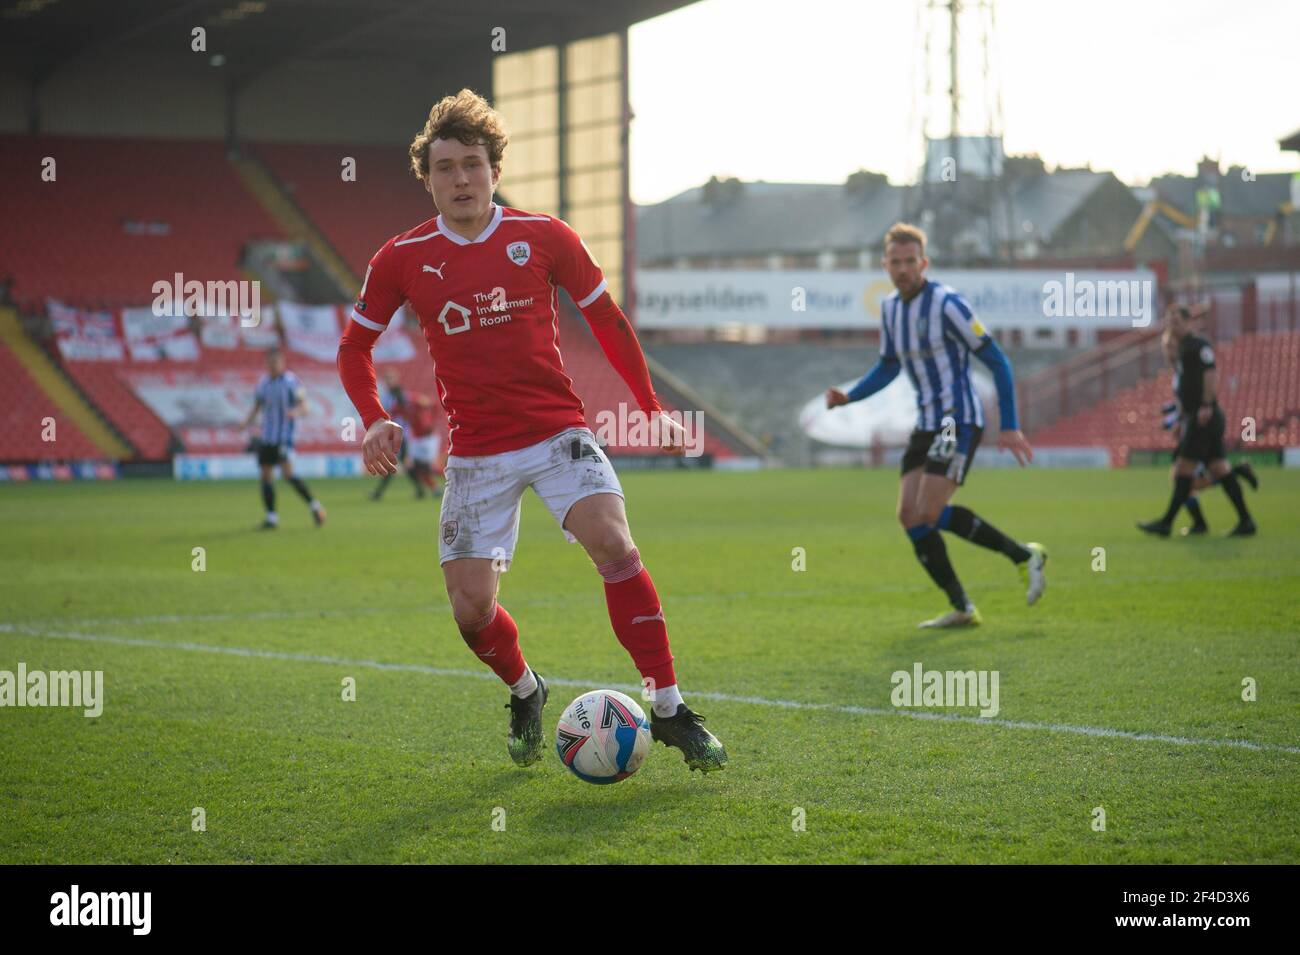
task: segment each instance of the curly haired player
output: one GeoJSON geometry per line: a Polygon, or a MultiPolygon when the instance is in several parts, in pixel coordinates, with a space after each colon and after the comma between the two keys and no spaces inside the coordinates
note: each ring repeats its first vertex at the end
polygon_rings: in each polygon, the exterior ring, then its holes
{"type": "Polygon", "coordinates": [[[681,750],[690,769],[719,770],[726,763],[725,749],[681,698],[663,608],[628,527],[620,481],[587,425],[559,351],[558,288],[570,293],[613,367],[621,374],[667,453],[683,454],[687,434],[661,410],[634,330],[609,293],[600,267],[572,227],[554,217],[507,208],[493,201],[508,140],[500,117],[483,98],[466,89],[435,103],[410,149],[412,169],[429,191],[440,214],[389,241],[374,256],[338,352],[339,374],[367,429],[362,454],[371,473],[393,473],[402,432],[378,401],[370,349],[400,304],[408,301],[418,316],[435,365],[440,399],[448,417],[450,443],[441,513],[440,560],[455,621],[467,645],[510,687],[508,751],[518,765],[534,764],[542,755],[541,713],[548,694],[546,682],[527,665],[520,649],[517,624],[497,600],[499,574],[514,555],[522,493],[531,486],[566,533],[583,545],[602,578],[611,627],[653,692],[652,736],[681,750]]]}

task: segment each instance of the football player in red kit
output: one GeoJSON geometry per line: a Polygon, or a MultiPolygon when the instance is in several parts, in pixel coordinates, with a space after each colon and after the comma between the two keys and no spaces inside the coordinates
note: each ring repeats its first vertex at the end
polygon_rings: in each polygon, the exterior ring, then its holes
{"type": "Polygon", "coordinates": [[[666,453],[682,454],[686,434],[661,410],[634,330],[609,293],[600,267],[572,228],[554,217],[504,207],[493,201],[507,139],[501,118],[480,95],[464,90],[437,103],[410,148],[412,170],[428,189],[440,214],[387,242],[372,259],[337,355],[341,380],[366,425],[362,456],[372,474],[392,473],[403,433],[379,403],[370,349],[402,302],[409,302],[418,317],[435,366],[440,399],[448,417],[450,443],[439,535],[440,560],[455,622],[468,646],[510,687],[508,751],[519,766],[541,760],[547,683],[524,662],[515,621],[497,601],[499,574],[513,557],[523,491],[532,486],[569,538],[580,542],[602,576],[611,626],[652,692],[652,736],[681,750],[690,769],[719,770],[726,763],[726,750],[682,699],[675,676],[663,608],[629,531],[619,479],[586,423],[561,357],[557,292],[562,286],[575,301],[611,364],[626,382],[666,453]]]}
{"type": "Polygon", "coordinates": [[[403,392],[402,402],[392,409],[394,416],[408,421],[410,430],[409,451],[413,476],[420,486],[427,488],[435,497],[441,495],[436,478],[444,473],[439,460],[442,442],[438,426],[438,411],[432,399],[424,394],[403,392]]]}

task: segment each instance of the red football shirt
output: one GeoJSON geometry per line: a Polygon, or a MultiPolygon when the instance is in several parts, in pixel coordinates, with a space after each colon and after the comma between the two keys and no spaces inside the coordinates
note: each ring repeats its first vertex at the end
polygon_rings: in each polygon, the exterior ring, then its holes
{"type": "MultiPolygon", "coordinates": [[[[452,453],[465,456],[496,454],[534,444],[568,427],[584,426],[583,407],[565,370],[559,347],[558,288],[563,287],[584,312],[607,355],[627,382],[643,411],[659,409],[634,332],[607,294],[602,271],[576,233],[563,220],[494,205],[491,221],[473,241],[444,227],[441,215],[391,239],[373,257],[351,319],[372,336],[347,334],[368,348],[403,302],[409,302],[418,317],[434,363],[440,398],[448,418],[452,453]]],[[[383,414],[360,386],[355,368],[345,365],[345,348],[340,348],[340,373],[367,426],[383,414]]]]}
{"type": "Polygon", "coordinates": [[[436,410],[431,400],[420,394],[405,393],[405,402],[391,409],[409,423],[411,434],[416,438],[422,438],[434,434],[437,429],[438,418],[436,410]]]}

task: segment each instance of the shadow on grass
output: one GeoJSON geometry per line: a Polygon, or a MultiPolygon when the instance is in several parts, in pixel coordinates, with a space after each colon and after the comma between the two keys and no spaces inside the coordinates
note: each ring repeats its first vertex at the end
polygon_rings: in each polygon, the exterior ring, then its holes
{"type": "MultiPolygon", "coordinates": [[[[698,784],[687,778],[667,785],[658,780],[635,780],[601,788],[563,777],[565,770],[555,765],[521,769],[513,767],[467,768],[457,772],[450,792],[446,786],[430,786],[427,801],[380,815],[374,814],[340,840],[321,848],[312,862],[415,863],[486,862],[503,864],[557,861],[553,854],[580,833],[585,846],[599,846],[603,840],[622,845],[646,828],[660,829],[683,817],[683,809],[698,801],[698,784]],[[493,822],[504,822],[504,831],[494,831],[493,822]]],[[[381,804],[382,794],[374,790],[361,798],[381,804]]]]}

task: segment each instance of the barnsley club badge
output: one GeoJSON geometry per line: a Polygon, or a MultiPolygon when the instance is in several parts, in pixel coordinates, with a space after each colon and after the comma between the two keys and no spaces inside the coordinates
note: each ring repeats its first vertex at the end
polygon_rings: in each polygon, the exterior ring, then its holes
{"type": "Polygon", "coordinates": [[[454,520],[443,521],[442,528],[442,539],[444,544],[450,545],[455,541],[458,531],[458,521],[454,520]]]}
{"type": "Polygon", "coordinates": [[[530,246],[528,242],[523,241],[510,244],[507,248],[507,253],[511,261],[520,266],[526,264],[530,257],[530,246]]]}

